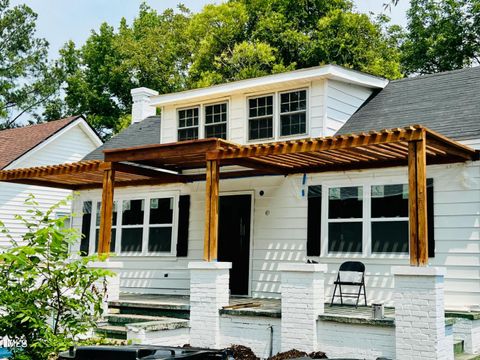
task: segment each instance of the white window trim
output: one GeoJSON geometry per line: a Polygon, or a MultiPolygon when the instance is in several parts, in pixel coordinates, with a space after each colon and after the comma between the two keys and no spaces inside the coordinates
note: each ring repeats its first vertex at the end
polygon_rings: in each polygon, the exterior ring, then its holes
{"type": "MultiPolygon", "coordinates": [[[[117,201],[117,222],[114,226],[116,227],[115,250],[116,255],[122,257],[148,256],[163,257],[176,257],[177,240],[178,230],[178,218],[180,193],[177,191],[164,191],[158,192],[154,191],[144,195],[134,194],[115,196],[114,201],[117,201]],[[170,253],[164,252],[148,252],[148,229],[151,227],[170,227],[170,225],[158,224],[149,224],[150,211],[149,213],[150,200],[156,198],[173,198],[173,209],[171,251],[170,253]],[[144,211],[144,223],[141,225],[121,225],[122,219],[123,201],[128,200],[141,200],[145,200],[144,211]],[[139,228],[143,227],[142,238],[142,252],[121,252],[121,236],[122,228],[139,228]]],[[[95,254],[95,239],[97,208],[97,204],[102,199],[96,198],[91,200],[87,198],[81,202],[92,201],[92,217],[90,229],[90,235],[89,254],[95,254]]]]}
{"type": "Polygon", "coordinates": [[[222,104],[226,104],[227,107],[226,112],[226,122],[216,123],[214,124],[226,124],[226,138],[228,141],[230,131],[229,127],[230,123],[230,102],[228,98],[223,99],[219,99],[212,102],[199,103],[192,105],[181,107],[175,109],[176,113],[176,137],[177,141],[180,141],[178,136],[179,130],[186,129],[198,128],[198,139],[205,139],[205,127],[207,126],[205,116],[205,107],[215,105],[222,104]],[[179,127],[179,112],[183,110],[193,109],[198,108],[198,126],[179,127]]]}
{"type": "Polygon", "coordinates": [[[278,95],[278,110],[278,135],[277,133],[279,139],[291,138],[304,137],[309,134],[310,124],[309,117],[310,119],[309,106],[310,103],[309,98],[310,93],[308,88],[300,88],[282,91],[278,92],[277,97],[278,95]],[[281,135],[281,115],[288,114],[302,113],[305,112],[306,119],[305,122],[305,132],[296,134],[286,135],[281,135]],[[281,95],[300,91],[306,91],[306,106],[305,110],[300,110],[289,112],[281,113],[281,95]]]}
{"type": "Polygon", "coordinates": [[[202,114],[202,109],[201,105],[191,105],[193,106],[189,106],[176,109],[176,133],[177,141],[186,141],[184,140],[179,140],[179,132],[180,130],[193,129],[197,128],[198,130],[198,138],[202,138],[201,130],[202,128],[201,124],[202,114]],[[191,109],[198,109],[198,125],[194,126],[180,127],[179,124],[180,119],[179,114],[180,111],[189,110],[191,109]]]}
{"type": "Polygon", "coordinates": [[[228,141],[229,137],[229,108],[230,108],[228,100],[222,100],[224,101],[219,101],[211,103],[205,103],[201,105],[202,109],[202,117],[203,127],[202,125],[203,131],[202,138],[205,138],[206,130],[205,132],[206,127],[215,125],[224,124],[226,125],[226,138],[228,141]],[[206,112],[205,108],[209,106],[220,105],[225,103],[226,107],[226,120],[223,122],[214,123],[208,124],[206,122],[206,112]]]}
{"type": "Polygon", "coordinates": [[[260,92],[248,95],[245,99],[246,113],[246,122],[244,134],[245,134],[246,143],[258,143],[289,139],[301,139],[311,133],[310,124],[310,107],[309,109],[311,92],[311,86],[304,86],[302,87],[278,90],[278,91],[263,93],[260,92]],[[300,134],[284,135],[285,136],[280,135],[281,127],[280,128],[281,105],[280,96],[283,94],[302,90],[306,90],[306,122],[305,133],[300,134]],[[261,97],[265,97],[268,96],[273,96],[273,137],[269,138],[253,139],[249,139],[249,123],[250,119],[249,114],[249,100],[261,97]]]}
{"type": "Polygon", "coordinates": [[[408,177],[390,177],[371,179],[343,180],[334,180],[311,185],[322,185],[321,224],[321,252],[320,257],[331,258],[383,259],[385,258],[402,260],[409,259],[409,253],[372,253],[371,225],[372,220],[377,221],[405,221],[410,219],[404,217],[398,218],[371,218],[371,187],[375,185],[383,185],[408,184],[408,177]],[[361,219],[329,219],[328,206],[329,189],[339,187],[357,187],[359,186],[363,187],[363,216],[361,220],[363,225],[362,232],[362,253],[336,252],[328,253],[328,222],[357,222],[361,219]]]}
{"type": "Polygon", "coordinates": [[[276,119],[277,97],[277,91],[272,93],[267,93],[255,95],[250,96],[246,97],[246,120],[245,131],[247,142],[252,143],[256,143],[266,141],[270,141],[274,140],[278,138],[277,129],[276,119]],[[250,120],[253,119],[253,120],[268,117],[266,116],[259,116],[251,118],[249,115],[250,108],[249,105],[249,100],[254,99],[270,96],[273,97],[272,98],[272,137],[268,138],[264,138],[252,139],[249,138],[249,130],[250,120]]]}

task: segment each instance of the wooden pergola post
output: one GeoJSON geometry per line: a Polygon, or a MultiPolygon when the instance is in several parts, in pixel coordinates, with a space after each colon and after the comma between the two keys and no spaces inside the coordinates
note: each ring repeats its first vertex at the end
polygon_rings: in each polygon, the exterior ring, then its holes
{"type": "Polygon", "coordinates": [[[205,225],[204,250],[204,260],[209,262],[217,260],[218,238],[218,218],[219,196],[219,160],[206,160],[206,182],[205,225]]]}
{"type": "Polygon", "coordinates": [[[102,194],[102,200],[101,204],[99,237],[98,254],[104,254],[108,255],[110,251],[111,235],[113,211],[114,187],[115,175],[115,171],[111,162],[104,163],[103,181],[102,194]]]}
{"type": "Polygon", "coordinates": [[[426,266],[428,263],[428,239],[427,206],[426,159],[426,142],[424,135],[421,140],[409,141],[408,152],[409,195],[409,207],[410,249],[410,266],[426,266]]]}

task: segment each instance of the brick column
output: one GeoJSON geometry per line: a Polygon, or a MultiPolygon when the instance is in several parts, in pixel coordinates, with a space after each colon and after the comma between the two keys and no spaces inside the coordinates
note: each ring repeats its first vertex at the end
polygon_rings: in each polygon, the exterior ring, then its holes
{"type": "Polygon", "coordinates": [[[224,306],[229,305],[229,270],[231,267],[231,263],[221,262],[189,262],[190,276],[190,345],[195,347],[218,348],[220,345],[220,317],[219,310],[224,306]]]}
{"type": "Polygon", "coordinates": [[[307,352],[317,351],[317,325],[318,315],[324,312],[324,303],[325,299],[324,286],[324,281],[325,273],[327,269],[326,265],[319,264],[289,263],[279,264],[279,269],[282,273],[281,293],[282,299],[281,338],[281,351],[286,351],[295,349],[307,352]]]}
{"type": "Polygon", "coordinates": [[[444,294],[444,276],[446,272],[446,268],[424,267],[399,267],[392,267],[395,283],[394,296],[396,335],[396,359],[427,360],[432,359],[453,360],[453,353],[445,333],[444,294]]]}

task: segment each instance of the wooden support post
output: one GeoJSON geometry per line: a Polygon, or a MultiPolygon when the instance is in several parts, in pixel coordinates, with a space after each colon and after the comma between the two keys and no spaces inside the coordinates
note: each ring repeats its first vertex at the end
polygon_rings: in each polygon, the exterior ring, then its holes
{"type": "Polygon", "coordinates": [[[206,160],[206,180],[205,227],[204,250],[204,261],[217,261],[218,230],[218,218],[219,196],[219,177],[220,173],[219,168],[219,162],[216,160],[206,160]]]}
{"type": "Polygon", "coordinates": [[[108,255],[110,251],[111,235],[112,224],[113,206],[114,191],[115,171],[111,163],[106,163],[105,165],[103,177],[102,200],[101,206],[100,221],[99,237],[98,254],[104,254],[108,255]]]}
{"type": "Polygon", "coordinates": [[[427,216],[427,201],[426,197],[427,193],[426,176],[426,142],[424,138],[421,140],[409,142],[408,164],[409,182],[409,212],[410,234],[410,265],[415,266],[426,266],[428,263],[428,249],[427,216]]]}

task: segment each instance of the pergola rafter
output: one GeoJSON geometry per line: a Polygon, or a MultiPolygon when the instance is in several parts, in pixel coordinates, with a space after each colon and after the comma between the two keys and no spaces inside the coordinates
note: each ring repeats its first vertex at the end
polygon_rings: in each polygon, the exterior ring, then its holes
{"type": "Polygon", "coordinates": [[[217,255],[218,211],[219,185],[220,179],[247,176],[270,175],[287,175],[301,173],[356,170],[398,166],[409,166],[410,265],[424,266],[428,261],[427,244],[426,165],[459,162],[478,159],[478,153],[472,149],[419,125],[408,127],[320,138],[313,138],[259,144],[241,145],[219,139],[207,139],[106,150],[104,152],[104,161],[85,161],[69,164],[0,171],[0,181],[73,189],[102,188],[102,201],[99,252],[109,253],[114,187],[206,181],[206,195],[204,257],[206,261],[214,261],[217,255]]]}

